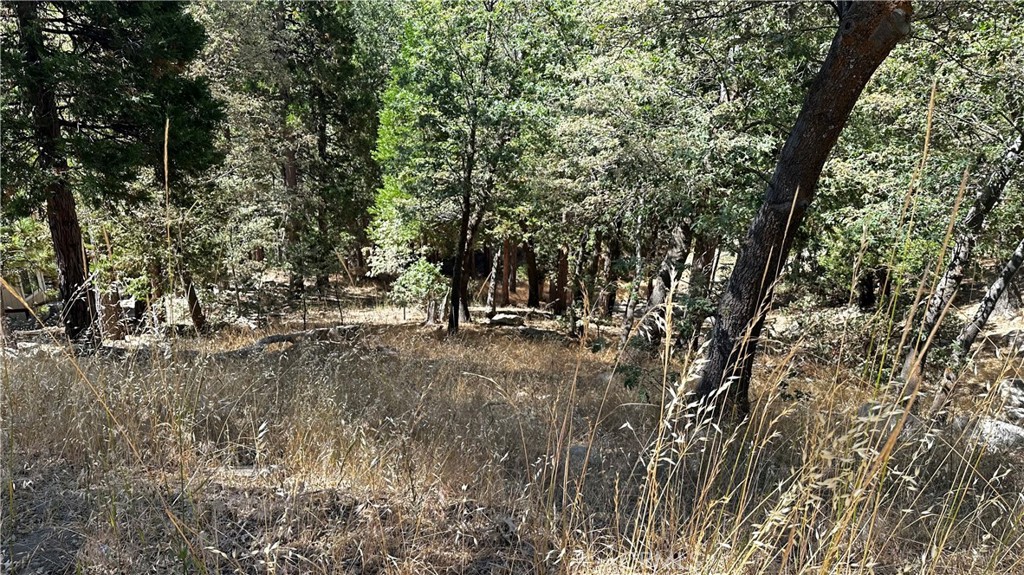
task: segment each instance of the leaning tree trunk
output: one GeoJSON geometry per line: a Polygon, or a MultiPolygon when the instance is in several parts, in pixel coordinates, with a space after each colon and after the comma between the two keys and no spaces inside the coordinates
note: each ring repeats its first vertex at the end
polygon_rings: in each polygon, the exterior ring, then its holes
{"type": "Polygon", "coordinates": [[[1024,261],[1024,238],[1022,238],[1011,256],[1003,267],[997,279],[991,284],[974,316],[962,329],[953,346],[953,351],[950,363],[944,375],[942,388],[937,394],[932,407],[932,413],[940,412],[955,389],[955,385],[958,380],[960,370],[966,362],[971,348],[995,308],[998,301],[1012,282],[1016,274],[1024,261]]]}
{"type": "Polygon", "coordinates": [[[741,415],[749,410],[748,391],[756,348],[775,282],[781,271],[798,228],[812,200],[821,171],[866,83],[897,42],[909,34],[912,9],[909,1],[844,2],[839,29],[782,151],[762,204],[743,242],[733,271],[719,305],[706,363],[696,390],[697,396],[718,406],[730,405],[741,415]]]}
{"type": "MultiPolygon", "coordinates": [[[[488,317],[492,317],[496,314],[498,286],[501,281],[498,276],[501,271],[502,258],[505,251],[500,243],[498,249],[493,253],[487,296],[486,305],[488,309],[488,317]]],[[[503,276],[507,279],[507,273],[503,276]]]]}
{"type": "Polygon", "coordinates": [[[993,313],[994,316],[1001,316],[1006,318],[1010,318],[1016,316],[1024,305],[1024,301],[1022,301],[1021,286],[1019,275],[1014,282],[1010,282],[1007,286],[1002,297],[996,303],[993,313]]]}
{"type": "Polygon", "coordinates": [[[639,328],[640,333],[648,338],[654,348],[657,349],[668,330],[665,320],[666,316],[665,306],[670,304],[668,300],[669,293],[681,278],[693,241],[692,227],[687,223],[673,227],[670,233],[669,244],[666,253],[659,266],[658,274],[653,278],[652,289],[647,302],[645,320],[639,328]]]}
{"type": "Polygon", "coordinates": [[[32,107],[33,137],[39,171],[49,176],[43,190],[46,200],[46,215],[54,247],[58,272],[58,287],[63,306],[62,317],[66,334],[69,340],[94,345],[98,343],[97,314],[94,295],[88,281],[88,268],[75,201],[67,176],[68,162],[60,150],[61,122],[52,81],[43,58],[45,49],[42,25],[38,17],[38,3],[24,2],[16,5],[20,48],[25,57],[27,82],[25,95],[32,107]]]}
{"type": "Polygon", "coordinates": [[[947,267],[939,281],[927,307],[921,327],[911,349],[907,353],[902,374],[903,381],[909,381],[913,373],[919,373],[923,371],[932,335],[960,285],[987,216],[1000,200],[1006,185],[1019,167],[1022,159],[1022,138],[1018,136],[1007,147],[1001,160],[978,193],[956,237],[947,267]]]}

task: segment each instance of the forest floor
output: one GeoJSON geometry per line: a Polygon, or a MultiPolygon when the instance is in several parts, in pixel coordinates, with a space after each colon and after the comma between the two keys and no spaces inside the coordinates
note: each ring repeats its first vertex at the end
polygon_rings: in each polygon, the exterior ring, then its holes
{"type": "Polygon", "coordinates": [[[595,324],[583,340],[565,337],[565,327],[539,313],[527,318],[528,329],[471,324],[449,341],[405,311],[358,297],[367,305],[318,306],[276,318],[260,330],[227,327],[211,336],[140,340],[126,352],[74,357],[66,348],[42,343],[3,353],[3,492],[0,572],[7,573],[753,573],[1024,573],[1024,444],[997,443],[981,430],[989,422],[1003,423],[996,382],[1021,375],[1021,316],[996,324],[978,356],[951,424],[929,425],[899,409],[881,380],[877,320],[850,310],[785,311],[773,317],[754,387],[755,407],[746,423],[664,428],[662,407],[693,370],[687,358],[660,359],[636,348],[619,355],[615,327],[595,324]],[[339,325],[354,326],[316,339],[271,344],[237,355],[265,336],[339,325]]]}

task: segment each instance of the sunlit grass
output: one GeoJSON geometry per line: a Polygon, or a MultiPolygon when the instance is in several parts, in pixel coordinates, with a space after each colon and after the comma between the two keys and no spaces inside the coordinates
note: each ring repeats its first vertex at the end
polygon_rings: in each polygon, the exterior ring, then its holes
{"type": "MultiPolygon", "coordinates": [[[[47,557],[84,572],[431,573],[435,572],[744,573],[1013,572],[1020,569],[1022,493],[1018,453],[987,453],[967,432],[940,432],[903,413],[838,347],[872,336],[871,322],[855,324],[830,342],[810,326],[799,340],[773,339],[756,372],[753,413],[744,424],[659,427],[661,382],[685,382],[690,360],[633,357],[640,377],[607,377],[616,360],[614,352],[551,334],[538,338],[475,326],[453,341],[438,342],[433,329],[406,325],[365,325],[353,341],[280,345],[248,359],[216,354],[265,336],[231,331],[208,340],[183,338],[154,352],[136,351],[124,357],[4,356],[4,546],[9,558],[17,541],[51,537],[28,565],[47,557]]],[[[1020,361],[979,364],[986,376],[1020,373],[1020,361]]],[[[994,396],[961,400],[961,410],[992,411],[994,396]]],[[[381,309],[376,312],[388,323],[396,311],[381,309]]]]}

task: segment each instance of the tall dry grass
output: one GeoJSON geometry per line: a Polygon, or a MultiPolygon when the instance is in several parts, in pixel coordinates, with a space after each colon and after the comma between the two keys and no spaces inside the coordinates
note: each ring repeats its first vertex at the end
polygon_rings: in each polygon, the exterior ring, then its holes
{"type": "MultiPolygon", "coordinates": [[[[834,320],[803,326],[803,338],[773,340],[758,370],[753,414],[746,422],[682,426],[663,422],[662,399],[669,401],[691,367],[685,358],[634,364],[641,377],[609,376],[615,356],[553,335],[535,340],[509,332],[472,329],[456,341],[438,342],[433,333],[413,326],[367,326],[354,341],[274,348],[247,360],[208,352],[225,343],[184,340],[159,350],[78,359],[62,354],[3,356],[3,542],[6,571],[23,573],[42,565],[82,573],[536,573],[977,573],[1022,571],[1022,485],[1019,453],[994,452],[969,429],[933,428],[899,406],[863,367],[862,338],[870,341],[878,323],[862,317],[838,331],[834,320]]],[[[979,413],[997,408],[993,394],[961,403],[961,409],[979,413]]],[[[983,371],[1020,372],[1019,361],[983,364],[983,371]]]]}

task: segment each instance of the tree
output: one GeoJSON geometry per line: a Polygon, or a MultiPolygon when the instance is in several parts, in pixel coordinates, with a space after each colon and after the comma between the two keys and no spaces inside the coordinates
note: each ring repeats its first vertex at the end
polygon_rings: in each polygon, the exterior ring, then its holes
{"type": "Polygon", "coordinates": [[[369,234],[376,243],[371,263],[379,273],[400,272],[421,250],[453,258],[448,333],[457,334],[460,317],[468,317],[468,285],[471,256],[486,217],[501,201],[517,169],[524,126],[530,115],[530,92],[540,65],[530,47],[532,32],[525,19],[535,14],[513,2],[489,2],[450,6],[424,2],[413,6],[407,19],[401,52],[384,98],[379,137],[375,154],[383,169],[383,184],[378,193],[369,234]]]}
{"type": "Polygon", "coordinates": [[[962,328],[953,345],[952,357],[944,373],[941,389],[937,393],[931,408],[931,414],[939,414],[946,405],[956,388],[960,371],[966,363],[972,346],[994,310],[998,301],[1012,283],[1024,260],[1024,239],[1023,237],[1001,269],[999,274],[987,290],[974,316],[962,328]]]}
{"type": "Polygon", "coordinates": [[[143,198],[129,194],[128,184],[137,177],[140,168],[152,168],[159,183],[202,171],[220,160],[211,136],[222,114],[203,78],[189,77],[183,70],[199,53],[205,39],[203,29],[185,14],[183,3],[86,3],[26,2],[2,8],[6,26],[12,18],[17,28],[17,47],[5,44],[3,58],[4,122],[4,215],[20,215],[44,205],[56,256],[65,330],[71,341],[95,341],[96,314],[75,195],[94,203],[126,204],[143,198]],[[167,121],[173,126],[167,175],[163,171],[164,128],[167,121]]]}
{"type": "Polygon", "coordinates": [[[903,381],[910,381],[913,373],[920,373],[924,368],[927,355],[934,334],[947,311],[972,259],[972,255],[988,215],[1001,199],[1006,186],[1020,165],[1022,157],[1022,139],[1018,135],[1008,144],[1003,156],[992,169],[984,184],[979,190],[970,209],[959,227],[947,265],[929,300],[920,329],[907,355],[902,375],[903,381]]]}
{"type": "Polygon", "coordinates": [[[719,306],[703,373],[696,389],[698,397],[715,405],[731,404],[738,413],[745,413],[749,408],[748,390],[756,347],[770,303],[772,291],[794,241],[795,234],[812,200],[821,171],[861,92],[876,69],[888,55],[897,42],[909,34],[911,10],[910,2],[841,3],[839,28],[780,156],[762,204],[746,236],[719,306]]]}
{"type": "MultiPolygon", "coordinates": [[[[216,96],[225,102],[227,117],[220,138],[228,156],[203,210],[192,210],[193,216],[204,216],[203,222],[217,222],[212,240],[219,259],[202,269],[219,272],[226,267],[239,290],[254,286],[267,268],[280,268],[290,273],[290,297],[299,298],[306,277],[313,276],[322,296],[331,273],[361,267],[368,213],[381,174],[370,153],[375,145],[381,92],[388,78],[396,43],[397,24],[392,3],[313,2],[229,3],[208,1],[191,5],[191,10],[210,32],[210,40],[202,56],[199,68],[213,79],[216,96]]],[[[213,274],[201,274],[197,265],[197,278],[209,281],[213,274]]],[[[201,254],[185,253],[189,260],[201,254]]]]}

